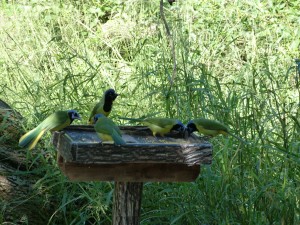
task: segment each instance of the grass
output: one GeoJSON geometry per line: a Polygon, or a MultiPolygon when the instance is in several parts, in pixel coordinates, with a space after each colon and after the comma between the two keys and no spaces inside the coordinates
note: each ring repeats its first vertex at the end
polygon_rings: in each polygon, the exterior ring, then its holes
{"type": "MultiPolygon", "coordinates": [[[[172,54],[163,23],[160,18],[159,3],[136,0],[130,0],[125,3],[121,1],[75,1],[67,1],[63,4],[59,1],[36,1],[2,2],[0,14],[0,71],[1,75],[0,96],[26,117],[24,128],[31,129],[54,110],[74,108],[81,112],[85,122],[94,103],[109,86],[121,93],[115,103],[112,118],[121,125],[118,116],[139,117],[156,112],[161,116],[178,118],[185,122],[196,117],[205,117],[219,120],[228,125],[235,134],[244,138],[250,145],[244,146],[232,137],[218,137],[212,140],[214,147],[213,162],[211,166],[203,166],[200,176],[193,183],[145,183],[140,224],[300,224],[299,200],[300,192],[300,135],[299,106],[300,102],[299,73],[294,59],[299,57],[299,5],[297,1],[282,2],[273,0],[265,2],[257,1],[179,1],[171,7],[166,1],[164,10],[175,47],[176,71],[174,76],[172,54]]],[[[39,167],[30,171],[41,176],[35,186],[35,193],[49,208],[50,214],[45,224],[111,224],[112,183],[70,183],[60,172],[56,164],[54,150],[46,136],[40,145],[44,151],[37,150],[28,156],[28,161],[38,163],[39,167]]]]}

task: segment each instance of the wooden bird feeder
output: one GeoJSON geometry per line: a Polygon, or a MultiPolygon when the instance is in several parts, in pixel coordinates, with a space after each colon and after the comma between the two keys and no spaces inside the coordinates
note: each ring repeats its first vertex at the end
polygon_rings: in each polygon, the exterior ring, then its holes
{"type": "Polygon", "coordinates": [[[126,142],[125,146],[117,146],[112,143],[106,142],[102,142],[94,130],[93,126],[77,126],[73,125],[68,127],[61,131],[53,133],[53,143],[56,147],[58,151],[58,164],[63,173],[72,181],[115,181],[113,212],[113,225],[138,225],[139,221],[143,183],[148,181],[171,182],[187,182],[194,181],[198,176],[200,172],[200,164],[210,164],[212,160],[212,145],[198,137],[193,135],[187,139],[183,139],[178,133],[171,133],[163,137],[153,137],[151,132],[147,127],[141,126],[126,126],[120,127],[123,137],[126,142]]]}

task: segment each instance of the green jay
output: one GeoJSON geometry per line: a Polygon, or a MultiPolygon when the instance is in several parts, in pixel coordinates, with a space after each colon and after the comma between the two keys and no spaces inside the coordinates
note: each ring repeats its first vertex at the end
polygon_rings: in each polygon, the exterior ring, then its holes
{"type": "Polygon", "coordinates": [[[134,122],[138,122],[146,126],[152,131],[154,137],[157,134],[161,134],[159,135],[163,136],[173,130],[175,130],[181,133],[182,133],[185,131],[185,127],[183,123],[179,120],[178,119],[166,118],[147,118],[143,119],[127,118],[121,117],[121,119],[129,120],[134,122]]]}
{"type": "Polygon", "coordinates": [[[78,119],[80,120],[81,118],[79,114],[76,110],[68,110],[66,111],[57,111],[52,114],[49,116],[41,123],[35,128],[22,136],[19,141],[19,146],[22,147],[29,148],[30,150],[34,148],[39,140],[45,132],[49,131],[47,130],[54,131],[58,131],[70,125],[73,121],[73,120],[78,119]]]}
{"type": "Polygon", "coordinates": [[[197,119],[190,120],[187,125],[186,128],[188,132],[189,136],[192,132],[197,131],[199,131],[198,132],[208,136],[214,137],[220,134],[227,135],[229,134],[230,135],[236,138],[240,141],[244,143],[247,143],[243,139],[231,133],[227,127],[223,124],[217,121],[212,120],[203,118],[195,118],[197,119]]]}
{"type": "Polygon", "coordinates": [[[124,145],[127,143],[122,139],[122,135],[121,132],[119,128],[113,121],[102,114],[96,114],[94,117],[94,128],[96,132],[103,142],[104,141],[112,141],[116,144],[114,145],[124,145]]]}
{"type": "Polygon", "coordinates": [[[95,105],[90,115],[89,120],[89,124],[93,124],[94,120],[93,120],[95,115],[98,114],[102,114],[108,117],[112,109],[113,101],[117,98],[118,94],[116,93],[114,89],[109,89],[104,92],[104,93],[101,100],[95,105]]]}

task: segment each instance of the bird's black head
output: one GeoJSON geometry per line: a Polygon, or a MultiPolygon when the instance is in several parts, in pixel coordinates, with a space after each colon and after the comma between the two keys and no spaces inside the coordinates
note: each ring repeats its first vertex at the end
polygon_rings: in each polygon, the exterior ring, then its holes
{"type": "Polygon", "coordinates": [[[75,119],[81,120],[81,118],[79,114],[76,110],[68,110],[67,113],[68,111],[68,115],[72,123],[75,119]]]}
{"type": "Polygon", "coordinates": [[[197,128],[194,122],[192,121],[194,120],[192,120],[188,122],[187,126],[187,130],[189,135],[195,131],[197,131],[197,128]]]}
{"type": "Polygon", "coordinates": [[[96,114],[93,119],[94,123],[95,124],[98,120],[100,118],[105,117],[105,115],[101,114],[96,114]]]}
{"type": "Polygon", "coordinates": [[[115,100],[119,94],[116,93],[114,89],[109,89],[105,91],[105,101],[107,101],[111,102],[115,100]]]}
{"type": "Polygon", "coordinates": [[[183,133],[185,130],[185,126],[181,121],[177,120],[177,123],[173,126],[171,130],[175,130],[181,133],[183,133]]]}
{"type": "Polygon", "coordinates": [[[169,4],[171,5],[177,0],[168,0],[169,4]]]}

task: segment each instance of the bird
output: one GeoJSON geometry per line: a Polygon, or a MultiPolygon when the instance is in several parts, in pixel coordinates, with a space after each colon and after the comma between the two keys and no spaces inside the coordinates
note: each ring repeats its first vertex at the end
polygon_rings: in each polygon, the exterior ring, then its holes
{"type": "Polygon", "coordinates": [[[234,137],[244,143],[246,141],[230,132],[228,128],[223,124],[217,121],[203,118],[197,118],[192,120],[191,120],[187,123],[186,128],[188,132],[188,136],[189,135],[195,131],[197,131],[200,133],[205,134],[203,135],[214,137],[220,134],[226,135],[230,135],[234,137]]]}
{"type": "Polygon", "coordinates": [[[66,111],[57,111],[52,114],[49,116],[35,128],[30,131],[26,133],[20,138],[19,142],[19,146],[23,148],[27,148],[30,150],[34,148],[39,140],[45,132],[46,133],[48,130],[53,131],[57,131],[61,130],[67,126],[68,126],[76,119],[82,120],[79,114],[76,110],[68,110],[66,111]]]}
{"type": "Polygon", "coordinates": [[[121,119],[128,120],[141,123],[149,128],[152,132],[153,136],[157,137],[155,136],[158,134],[162,136],[162,137],[173,130],[175,130],[181,133],[182,133],[186,130],[185,126],[180,120],[171,118],[160,118],[156,117],[152,118],[146,118],[142,119],[132,118],[120,117],[121,119]]]}
{"type": "Polygon", "coordinates": [[[122,139],[122,135],[121,132],[119,128],[113,121],[102,114],[96,114],[94,117],[94,128],[96,132],[103,142],[104,141],[112,141],[116,144],[114,145],[124,145],[127,143],[122,139]]]}
{"type": "Polygon", "coordinates": [[[112,109],[113,102],[117,97],[119,94],[116,93],[114,89],[109,89],[104,92],[104,93],[101,100],[95,105],[90,115],[89,120],[89,124],[93,124],[94,120],[93,120],[95,115],[98,114],[102,114],[108,117],[112,109]]]}

